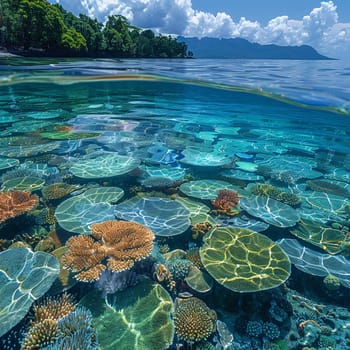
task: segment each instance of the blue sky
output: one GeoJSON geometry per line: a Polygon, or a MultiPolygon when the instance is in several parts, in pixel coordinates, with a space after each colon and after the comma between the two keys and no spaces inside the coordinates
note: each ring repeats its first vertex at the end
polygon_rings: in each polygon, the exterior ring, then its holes
{"type": "MultiPolygon", "coordinates": [[[[271,18],[283,15],[287,15],[291,18],[300,19],[314,8],[319,7],[321,0],[215,0],[192,0],[192,4],[193,8],[204,11],[215,13],[223,11],[230,14],[234,21],[238,21],[242,16],[253,21],[258,21],[265,26],[271,18]]],[[[333,2],[337,7],[340,22],[350,22],[350,0],[333,0],[333,2]]]]}
{"type": "Polygon", "coordinates": [[[181,35],[185,36],[229,38],[238,37],[262,44],[293,45],[310,45],[317,49],[322,54],[333,57],[350,59],[350,0],[188,0],[48,0],[53,3],[59,3],[68,10],[76,14],[83,13],[96,18],[100,21],[105,21],[108,15],[117,14],[122,14],[128,19],[130,23],[139,27],[152,29],[163,34],[181,35]]]}

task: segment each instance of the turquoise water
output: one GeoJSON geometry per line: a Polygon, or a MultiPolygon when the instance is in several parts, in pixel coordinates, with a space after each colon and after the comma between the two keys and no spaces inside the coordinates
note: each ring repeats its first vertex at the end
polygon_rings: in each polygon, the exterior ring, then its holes
{"type": "Polygon", "coordinates": [[[36,324],[35,307],[48,304],[48,295],[58,303],[63,292],[71,293],[90,321],[78,327],[84,336],[65,335],[62,324],[76,322],[61,315],[57,320],[55,335],[49,336],[34,348],[61,349],[70,345],[74,349],[211,349],[301,349],[305,347],[347,349],[349,339],[350,237],[350,156],[350,67],[342,62],[191,60],[109,60],[73,61],[4,59],[0,63],[0,160],[2,205],[0,215],[0,299],[7,301],[0,305],[0,335],[4,349],[29,348],[27,344],[36,324]],[[110,220],[143,225],[147,230],[133,238],[138,244],[125,248],[120,242],[127,239],[129,231],[109,240],[93,231],[94,249],[86,242],[95,226],[110,220]],[[35,203],[29,208],[19,210],[15,199],[9,199],[15,191],[25,191],[35,203]],[[154,235],[153,246],[141,255],[142,244],[146,245],[147,234],[154,235]],[[87,263],[83,266],[72,257],[81,246],[85,252],[77,255],[87,263]],[[69,280],[56,277],[60,270],[73,271],[69,280]],[[206,329],[206,333],[190,334],[192,329],[206,329]],[[71,256],[58,262],[53,256],[71,256]],[[72,247],[74,239],[80,240],[77,247],[72,247]],[[30,274],[36,268],[40,276],[30,274]],[[32,252],[46,252],[39,257],[32,252]],[[186,320],[193,320],[194,325],[187,325],[186,320]]]}

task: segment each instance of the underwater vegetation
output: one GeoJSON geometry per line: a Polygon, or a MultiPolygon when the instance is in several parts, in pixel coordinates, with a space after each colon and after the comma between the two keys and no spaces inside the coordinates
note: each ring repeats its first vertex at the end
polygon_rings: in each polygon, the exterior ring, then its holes
{"type": "MultiPolygon", "coordinates": [[[[124,82],[125,91],[112,81],[102,85],[90,82],[50,88],[60,102],[66,101],[64,109],[48,102],[43,112],[42,97],[34,95],[18,100],[15,108],[8,108],[0,96],[0,104],[7,112],[0,115],[1,133],[0,142],[0,348],[6,350],[120,349],[124,350],[265,350],[348,349],[350,342],[350,275],[349,128],[341,131],[322,122],[317,129],[307,123],[301,128],[299,116],[309,112],[311,118],[337,116],[321,110],[307,109],[237,92],[218,99],[202,98],[200,107],[182,93],[196,88],[188,84],[142,83],[142,90],[132,82],[124,82]],[[100,98],[108,89],[109,101],[100,98]],[[283,118],[285,108],[293,119],[283,118]]],[[[19,83],[13,90],[22,91],[19,83]]],[[[36,86],[43,95],[43,86],[36,86]]]]}

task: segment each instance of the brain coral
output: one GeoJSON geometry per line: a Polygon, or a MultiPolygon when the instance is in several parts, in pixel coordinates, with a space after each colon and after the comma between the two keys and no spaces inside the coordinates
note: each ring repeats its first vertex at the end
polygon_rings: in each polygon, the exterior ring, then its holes
{"type": "Polygon", "coordinates": [[[215,330],[217,317],[215,311],[209,309],[203,301],[195,297],[192,297],[184,299],[177,299],[177,303],[174,314],[175,327],[178,337],[191,344],[208,338],[215,330]]]}

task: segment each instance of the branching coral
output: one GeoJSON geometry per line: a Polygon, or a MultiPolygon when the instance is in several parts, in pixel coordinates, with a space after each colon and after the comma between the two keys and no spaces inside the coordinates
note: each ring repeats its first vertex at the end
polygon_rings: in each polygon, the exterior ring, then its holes
{"type": "Polygon", "coordinates": [[[223,213],[231,216],[237,214],[237,212],[232,209],[237,206],[239,202],[239,197],[238,193],[232,190],[223,189],[223,190],[218,191],[217,197],[213,200],[211,202],[215,209],[214,211],[217,212],[223,213]]]}
{"type": "Polygon", "coordinates": [[[1,223],[9,219],[20,215],[33,209],[37,205],[39,198],[35,195],[31,195],[31,192],[24,191],[14,190],[16,191],[4,192],[0,192],[0,223],[1,223]]]}
{"type": "Polygon", "coordinates": [[[215,311],[209,309],[203,301],[194,297],[183,299],[178,299],[176,305],[174,315],[174,319],[176,332],[179,338],[182,339],[191,344],[208,338],[215,330],[217,317],[215,311]]]}
{"type": "Polygon", "coordinates": [[[34,350],[41,349],[55,342],[58,336],[58,327],[57,320],[47,319],[41,322],[33,324],[27,334],[24,340],[21,345],[21,350],[34,350]]]}
{"type": "Polygon", "coordinates": [[[71,294],[65,293],[57,297],[46,297],[42,302],[38,303],[33,306],[34,322],[38,323],[48,319],[53,320],[58,320],[66,316],[75,310],[76,306],[74,299],[71,294]]]}
{"type": "Polygon", "coordinates": [[[80,272],[75,276],[78,280],[85,281],[94,281],[98,280],[101,274],[107,267],[101,262],[107,257],[107,266],[112,271],[121,271],[129,269],[133,266],[135,262],[143,259],[150,255],[153,247],[153,242],[154,236],[153,232],[146,227],[137,223],[112,220],[91,225],[92,232],[90,236],[83,235],[70,237],[66,245],[68,250],[63,259],[64,266],[74,272],[80,272]]]}

